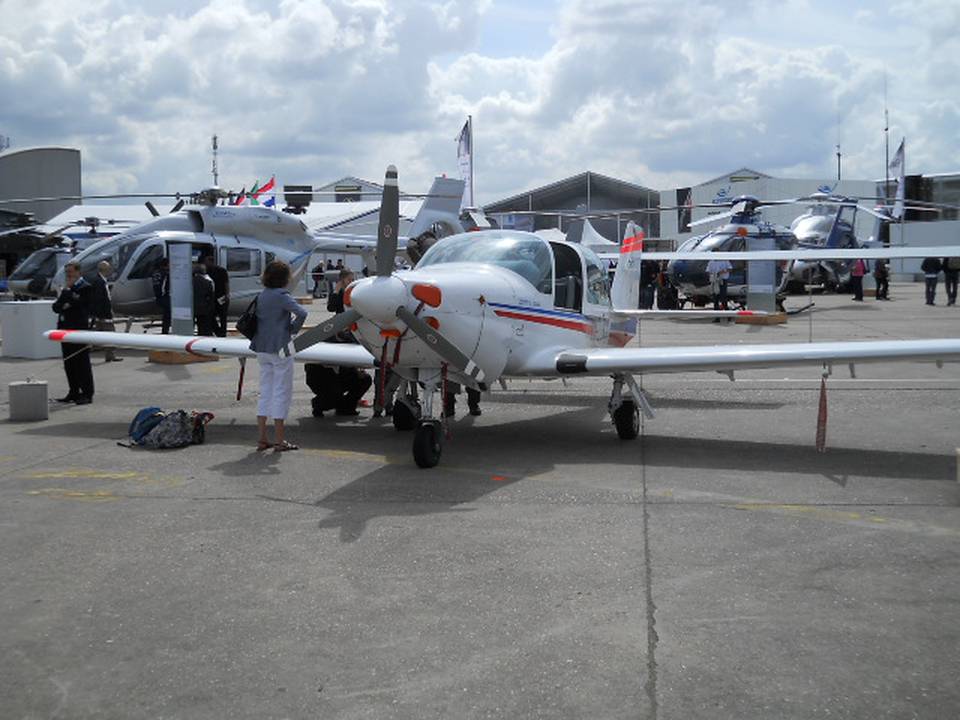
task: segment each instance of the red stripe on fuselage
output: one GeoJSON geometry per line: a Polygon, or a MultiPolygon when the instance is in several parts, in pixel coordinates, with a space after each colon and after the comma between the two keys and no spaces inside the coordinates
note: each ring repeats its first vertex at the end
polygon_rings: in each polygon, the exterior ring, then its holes
{"type": "Polygon", "coordinates": [[[55,330],[50,332],[49,336],[49,340],[53,341],[62,342],[65,336],[74,331],[70,330],[55,330]]]}
{"type": "Polygon", "coordinates": [[[551,317],[531,315],[504,310],[496,310],[496,316],[527,321],[576,331],[592,335],[593,329],[590,324],[577,321],[551,317]]]}

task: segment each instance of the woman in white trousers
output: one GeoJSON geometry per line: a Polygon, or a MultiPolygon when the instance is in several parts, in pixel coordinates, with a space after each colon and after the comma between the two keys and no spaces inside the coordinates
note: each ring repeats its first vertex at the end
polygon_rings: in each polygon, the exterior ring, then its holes
{"type": "Polygon", "coordinates": [[[257,417],[259,434],[257,450],[262,451],[272,448],[277,452],[295,450],[299,447],[285,439],[285,421],[289,411],[292,395],[294,358],[281,356],[281,351],[289,345],[293,335],[299,331],[307,316],[307,310],[297,303],[286,288],[290,281],[291,274],[290,267],[282,261],[276,260],[268,264],[262,276],[263,289],[257,299],[257,331],[249,346],[256,352],[259,366],[260,392],[257,417]],[[274,419],[274,442],[270,442],[268,435],[268,419],[274,419]]]}

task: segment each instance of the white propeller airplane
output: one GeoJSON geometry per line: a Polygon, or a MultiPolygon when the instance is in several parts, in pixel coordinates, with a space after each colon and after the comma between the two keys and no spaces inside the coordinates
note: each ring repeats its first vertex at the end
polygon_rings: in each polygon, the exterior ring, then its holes
{"type": "MultiPolygon", "coordinates": [[[[731,373],[737,369],[897,360],[955,360],[960,358],[960,339],[642,348],[625,346],[636,330],[637,318],[658,315],[658,311],[637,311],[642,240],[624,243],[611,290],[600,258],[587,248],[518,231],[495,230],[454,235],[435,243],[413,270],[393,272],[393,259],[397,249],[398,189],[396,168],[387,169],[379,226],[375,276],[355,281],[345,292],[346,311],[297,336],[286,351],[300,361],[336,366],[385,367],[403,378],[392,420],[398,429],[415,429],[412,454],[419,467],[435,467],[442,453],[442,395],[447,380],[480,390],[503,377],[611,376],[613,382],[608,408],[620,439],[634,439],[639,434],[639,412],[654,416],[634,374],[715,371],[731,373]],[[353,332],[360,345],[322,342],[345,329],[353,332]]],[[[201,355],[254,356],[245,338],[163,336],[60,330],[45,333],[50,340],[84,344],[184,351],[201,355]]]]}

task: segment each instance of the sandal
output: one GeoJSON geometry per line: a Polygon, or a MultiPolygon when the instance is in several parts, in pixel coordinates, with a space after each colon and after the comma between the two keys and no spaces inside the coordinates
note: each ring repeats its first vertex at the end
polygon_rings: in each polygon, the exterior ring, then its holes
{"type": "Polygon", "coordinates": [[[258,441],[257,446],[257,452],[262,452],[267,450],[274,446],[272,443],[264,441],[258,441]]]}
{"type": "Polygon", "coordinates": [[[282,441],[284,442],[274,445],[274,452],[276,453],[295,450],[299,450],[299,446],[295,444],[286,441],[282,441]]]}

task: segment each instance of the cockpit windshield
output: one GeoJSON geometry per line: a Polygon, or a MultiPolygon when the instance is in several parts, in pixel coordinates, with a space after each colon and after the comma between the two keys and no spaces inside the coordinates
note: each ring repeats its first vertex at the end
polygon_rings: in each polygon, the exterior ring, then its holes
{"type": "Polygon", "coordinates": [[[88,248],[77,256],[75,260],[80,263],[82,276],[91,276],[96,274],[98,262],[105,260],[110,263],[112,270],[110,279],[116,278],[139,247],[150,236],[147,234],[133,236],[127,235],[120,235],[95,244],[88,248]]]}
{"type": "Polygon", "coordinates": [[[458,262],[491,264],[508,269],[530,282],[542,294],[552,294],[553,287],[552,254],[547,243],[540,239],[526,234],[506,231],[460,234],[443,239],[430,248],[418,264],[417,268],[458,262]]]}

